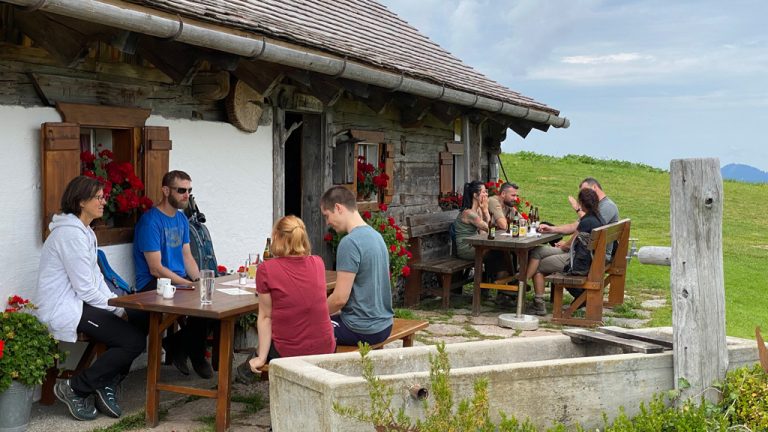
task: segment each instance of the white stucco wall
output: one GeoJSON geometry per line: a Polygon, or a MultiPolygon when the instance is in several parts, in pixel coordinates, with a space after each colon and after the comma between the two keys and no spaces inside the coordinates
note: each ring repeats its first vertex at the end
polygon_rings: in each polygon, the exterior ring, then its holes
{"type": "MultiPolygon", "coordinates": [[[[272,225],[272,136],[270,127],[262,127],[254,134],[243,133],[227,123],[180,120],[151,116],[146,125],[168,126],[173,144],[170,159],[170,168],[185,170],[193,179],[194,194],[201,210],[206,215],[218,260],[229,268],[243,262],[250,252],[261,252],[272,225]]],[[[55,109],[0,106],[0,148],[2,152],[0,159],[0,199],[3,217],[0,223],[0,307],[4,307],[7,297],[15,293],[29,298],[36,288],[36,276],[42,244],[41,233],[41,211],[39,129],[42,122],[59,122],[61,118],[55,109]]],[[[103,247],[112,266],[133,285],[134,279],[133,263],[130,244],[103,247]]]]}

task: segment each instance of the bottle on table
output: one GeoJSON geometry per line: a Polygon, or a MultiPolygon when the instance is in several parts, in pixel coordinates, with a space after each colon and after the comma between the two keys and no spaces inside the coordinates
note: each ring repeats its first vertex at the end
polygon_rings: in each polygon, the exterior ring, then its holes
{"type": "Polygon", "coordinates": [[[271,238],[267,238],[265,248],[262,255],[262,259],[265,261],[272,258],[271,249],[270,251],[271,243],[271,238]]]}
{"type": "Polygon", "coordinates": [[[512,236],[515,237],[519,237],[520,219],[518,215],[515,215],[512,228],[512,236]]]}
{"type": "Polygon", "coordinates": [[[496,229],[495,225],[491,222],[492,223],[489,223],[488,237],[487,235],[488,240],[492,240],[495,239],[495,233],[496,229]]]}
{"type": "Polygon", "coordinates": [[[512,219],[511,219],[508,214],[506,218],[507,226],[506,233],[509,234],[511,233],[512,227],[512,219]]]}

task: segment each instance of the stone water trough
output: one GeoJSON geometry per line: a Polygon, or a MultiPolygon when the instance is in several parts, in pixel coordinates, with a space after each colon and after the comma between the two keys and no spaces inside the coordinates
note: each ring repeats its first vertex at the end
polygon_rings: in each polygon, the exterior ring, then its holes
{"type": "MultiPolygon", "coordinates": [[[[520,338],[451,344],[446,346],[451,366],[451,384],[454,391],[454,402],[471,397],[475,380],[485,377],[489,382],[490,413],[495,421],[499,421],[499,410],[523,420],[528,418],[541,428],[550,427],[555,420],[570,426],[579,423],[588,429],[602,426],[602,413],[613,419],[622,405],[631,416],[637,413],[640,402],[649,401],[654,394],[674,388],[673,355],[671,350],[653,354],[623,353],[621,348],[598,343],[574,343],[568,335],[555,335],[533,338],[520,338]]],[[[270,405],[272,428],[277,432],[306,430],[334,432],[374,430],[373,426],[346,419],[333,412],[332,402],[368,409],[369,401],[366,383],[361,377],[359,352],[278,359],[270,364],[270,405]]],[[[408,389],[414,384],[429,388],[429,355],[437,353],[434,345],[380,350],[371,353],[376,375],[396,390],[392,406],[396,409],[403,407],[411,418],[423,417],[424,410],[421,402],[411,398],[408,389]]],[[[758,362],[758,353],[755,341],[728,337],[729,370],[758,362]]],[[[671,339],[672,328],[633,329],[636,333],[671,339]]]]}

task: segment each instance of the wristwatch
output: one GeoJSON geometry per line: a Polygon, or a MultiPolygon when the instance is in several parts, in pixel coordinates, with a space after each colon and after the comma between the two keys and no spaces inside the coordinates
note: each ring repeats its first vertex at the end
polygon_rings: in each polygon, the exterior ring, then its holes
{"type": "Polygon", "coordinates": [[[580,206],[579,208],[575,209],[575,212],[578,213],[583,210],[582,209],[580,206]]]}

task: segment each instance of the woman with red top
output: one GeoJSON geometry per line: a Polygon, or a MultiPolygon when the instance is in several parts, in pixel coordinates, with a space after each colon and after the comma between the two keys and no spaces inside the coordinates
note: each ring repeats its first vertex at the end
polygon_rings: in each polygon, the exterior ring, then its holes
{"type": "Polygon", "coordinates": [[[321,257],[311,255],[311,249],[305,226],[301,219],[294,216],[284,216],[275,223],[272,232],[271,252],[274,258],[264,262],[257,268],[256,281],[259,303],[257,324],[258,342],[257,353],[237,368],[237,381],[248,382],[257,370],[274,358],[331,353],[335,352],[335,340],[326,300],[325,266],[321,257]]]}

